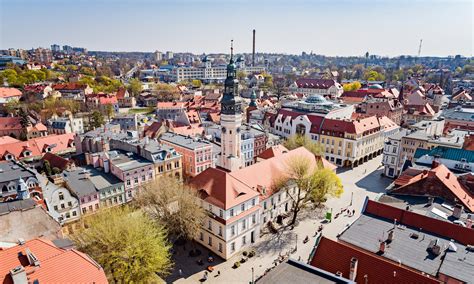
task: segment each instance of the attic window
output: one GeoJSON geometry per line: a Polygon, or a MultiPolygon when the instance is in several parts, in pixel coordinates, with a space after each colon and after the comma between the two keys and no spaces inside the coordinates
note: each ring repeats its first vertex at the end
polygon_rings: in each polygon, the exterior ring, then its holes
{"type": "Polygon", "coordinates": [[[7,161],[12,160],[13,160],[13,156],[11,154],[7,154],[5,157],[5,158],[7,161]]]}

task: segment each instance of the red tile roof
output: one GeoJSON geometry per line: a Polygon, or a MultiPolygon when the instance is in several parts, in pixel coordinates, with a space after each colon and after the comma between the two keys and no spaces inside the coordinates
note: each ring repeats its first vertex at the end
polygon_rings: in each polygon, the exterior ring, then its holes
{"type": "Polygon", "coordinates": [[[235,178],[227,172],[223,170],[215,168],[209,168],[192,179],[191,186],[200,192],[202,199],[208,202],[226,210],[250,199],[258,196],[258,192],[253,190],[243,183],[235,178]]]}
{"type": "Polygon", "coordinates": [[[113,104],[117,104],[118,102],[117,97],[115,96],[106,96],[104,97],[99,97],[99,104],[102,105],[113,104]]]}
{"type": "Polygon", "coordinates": [[[5,154],[10,154],[14,156],[16,160],[26,158],[23,154],[25,150],[31,151],[31,155],[29,157],[33,158],[40,157],[46,153],[46,148],[51,145],[52,149],[52,153],[59,153],[74,149],[74,147],[70,145],[74,140],[74,133],[67,133],[69,134],[52,135],[31,139],[27,141],[22,141],[14,143],[0,145],[0,160],[5,159],[5,154]]]}
{"type": "Polygon", "coordinates": [[[260,199],[265,199],[274,193],[274,184],[287,175],[287,162],[294,157],[302,157],[311,161],[311,168],[314,169],[322,159],[322,163],[324,167],[328,167],[333,170],[335,166],[326,161],[322,157],[317,157],[303,147],[301,147],[282,154],[262,161],[247,167],[231,172],[227,172],[221,169],[209,168],[195,177],[191,181],[191,186],[199,190],[203,189],[201,197],[202,199],[223,209],[228,209],[254,197],[260,196],[260,199]],[[263,194],[263,188],[265,188],[265,194],[263,194]]]}
{"type": "Polygon", "coordinates": [[[69,160],[48,152],[49,153],[45,153],[42,159],[43,160],[47,160],[50,164],[52,169],[53,168],[59,168],[60,170],[64,170],[72,163],[74,163],[70,160],[69,160]]]}
{"type": "Polygon", "coordinates": [[[15,130],[17,131],[22,129],[22,128],[19,117],[0,117],[0,130],[7,131],[15,130]]]}
{"type": "Polygon", "coordinates": [[[0,145],[14,143],[21,142],[20,140],[13,138],[9,136],[4,136],[0,137],[0,145]]]}
{"type": "Polygon", "coordinates": [[[108,283],[106,276],[102,268],[93,260],[88,256],[74,249],[70,250],[61,249],[55,246],[52,242],[41,239],[34,239],[26,242],[24,245],[19,245],[0,251],[0,283],[9,284],[14,282],[10,275],[10,270],[21,265],[25,268],[29,284],[36,280],[40,283],[108,283]],[[26,247],[32,252],[40,262],[39,266],[30,265],[26,256],[26,247]],[[22,252],[22,256],[18,255],[22,252]]]}
{"type": "Polygon", "coordinates": [[[439,196],[439,192],[441,192],[445,195],[440,197],[446,198],[445,189],[447,189],[457,201],[461,203],[472,212],[474,212],[474,194],[473,194],[459,182],[458,177],[450,171],[447,167],[442,164],[440,164],[432,169],[420,172],[416,175],[412,176],[412,171],[406,174],[402,173],[399,178],[395,182],[396,188],[392,189],[391,193],[400,194],[427,195],[435,196],[439,196]],[[445,187],[441,188],[442,184],[445,187]]]}
{"type": "Polygon", "coordinates": [[[55,84],[51,87],[55,90],[83,90],[87,88],[87,86],[88,85],[74,82],[69,82],[71,83],[65,83],[55,84]]]}
{"type": "Polygon", "coordinates": [[[15,88],[0,87],[0,98],[7,98],[20,97],[22,96],[22,92],[19,90],[15,88]]]}
{"type": "Polygon", "coordinates": [[[117,92],[116,93],[116,97],[119,99],[124,99],[127,91],[125,88],[119,88],[117,92]]]}
{"type": "Polygon", "coordinates": [[[441,283],[436,279],[427,277],[406,267],[394,263],[382,257],[355,248],[345,244],[341,243],[322,237],[317,247],[314,255],[309,264],[313,266],[327,271],[333,273],[342,272],[342,277],[350,279],[350,266],[352,258],[357,258],[357,269],[355,282],[360,283],[372,283],[441,283]]]}
{"type": "Polygon", "coordinates": [[[368,200],[364,211],[365,214],[369,214],[390,220],[391,222],[396,218],[398,223],[415,228],[451,239],[455,240],[463,245],[474,244],[474,230],[454,224],[415,213],[370,200],[368,200]]]}
{"type": "Polygon", "coordinates": [[[289,150],[285,147],[284,146],[279,144],[280,145],[273,146],[267,149],[261,153],[258,157],[258,158],[265,159],[273,158],[273,157],[282,155],[283,154],[289,152],[289,150]]]}

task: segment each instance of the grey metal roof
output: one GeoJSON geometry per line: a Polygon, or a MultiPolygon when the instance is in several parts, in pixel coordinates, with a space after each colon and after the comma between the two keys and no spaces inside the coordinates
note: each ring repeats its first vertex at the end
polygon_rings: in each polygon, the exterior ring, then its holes
{"type": "MultiPolygon", "coordinates": [[[[404,265],[429,274],[435,276],[439,271],[447,275],[463,281],[470,282],[474,281],[474,253],[467,251],[464,245],[455,242],[458,252],[446,252],[446,258],[442,259],[443,254],[450,241],[449,239],[426,232],[420,232],[418,228],[414,228],[403,226],[396,226],[393,241],[385,247],[385,251],[381,256],[396,262],[400,262],[404,265]],[[430,241],[437,239],[443,251],[439,256],[435,256],[427,251],[430,241]],[[419,234],[418,239],[411,238],[411,234],[419,234]]],[[[387,240],[388,232],[394,228],[394,222],[388,220],[363,214],[348,228],[339,236],[339,240],[343,241],[374,253],[378,253],[380,240],[387,240]]]]}
{"type": "Polygon", "coordinates": [[[31,199],[22,200],[18,200],[0,203],[0,215],[6,214],[15,211],[21,211],[31,209],[36,207],[36,203],[34,200],[30,198],[31,199]]]}
{"type": "Polygon", "coordinates": [[[63,177],[69,188],[78,198],[80,198],[91,195],[98,192],[90,179],[86,176],[88,171],[84,168],[79,167],[73,171],[65,171],[62,173],[63,177]]]}
{"type": "Polygon", "coordinates": [[[189,137],[187,136],[182,135],[169,132],[165,132],[160,138],[160,140],[169,142],[169,143],[193,150],[198,148],[210,146],[209,142],[202,139],[189,137]]]}
{"type": "Polygon", "coordinates": [[[90,180],[93,184],[97,190],[100,190],[115,186],[120,186],[124,183],[110,173],[106,173],[97,169],[89,167],[87,167],[87,169],[90,173],[90,180]]]}
{"type": "Polygon", "coordinates": [[[260,284],[287,284],[285,283],[300,284],[314,283],[316,284],[339,283],[356,283],[354,282],[321,269],[295,260],[289,259],[288,261],[282,263],[263,276],[258,282],[260,284]]]}
{"type": "Polygon", "coordinates": [[[5,162],[0,162],[0,183],[7,182],[9,182],[13,180],[17,180],[21,177],[25,180],[30,177],[32,177],[35,175],[23,166],[11,161],[7,161],[5,162]]]}
{"type": "Polygon", "coordinates": [[[459,120],[466,121],[474,121],[474,109],[462,108],[456,108],[452,109],[448,109],[444,110],[441,116],[447,119],[459,120]]]}
{"type": "Polygon", "coordinates": [[[147,160],[135,154],[131,153],[124,154],[126,153],[119,151],[111,151],[109,152],[108,153],[112,164],[117,167],[121,170],[123,171],[127,171],[147,166],[154,164],[147,160]]]}

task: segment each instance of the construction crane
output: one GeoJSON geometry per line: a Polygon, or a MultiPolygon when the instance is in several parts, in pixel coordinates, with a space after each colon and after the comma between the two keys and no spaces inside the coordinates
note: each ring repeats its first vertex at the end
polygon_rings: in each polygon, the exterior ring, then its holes
{"type": "Polygon", "coordinates": [[[418,52],[418,57],[420,57],[422,46],[422,41],[424,40],[420,39],[420,42],[418,52]]]}

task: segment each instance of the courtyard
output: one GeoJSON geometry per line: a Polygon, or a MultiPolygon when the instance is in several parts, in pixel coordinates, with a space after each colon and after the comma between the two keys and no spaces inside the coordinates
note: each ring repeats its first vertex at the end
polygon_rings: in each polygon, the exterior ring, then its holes
{"type": "MultiPolygon", "coordinates": [[[[323,223],[323,218],[326,212],[332,210],[334,215],[347,207],[356,212],[353,216],[341,215],[330,223],[324,223],[323,235],[334,240],[337,234],[360,215],[360,210],[366,197],[373,199],[383,192],[392,180],[381,176],[383,169],[381,164],[382,156],[378,156],[353,169],[338,169],[338,175],[341,179],[344,186],[344,194],[339,198],[332,198],[325,203],[325,207],[312,210],[307,210],[300,213],[298,225],[292,230],[288,226],[275,234],[266,234],[256,241],[254,249],[257,254],[234,270],[233,265],[243,257],[241,253],[226,261],[217,258],[212,264],[215,270],[209,274],[206,283],[248,283],[252,281],[252,274],[254,280],[263,275],[266,269],[273,267],[276,259],[281,255],[289,254],[291,258],[307,262],[316,240],[316,232],[319,225],[323,223]],[[303,242],[308,235],[309,242],[303,242]]],[[[167,278],[167,282],[182,283],[199,283],[202,279],[207,266],[209,265],[206,260],[208,255],[208,250],[202,247],[198,248],[203,252],[200,257],[189,257],[188,253],[191,247],[186,247],[187,251],[179,245],[174,256],[175,264],[172,275],[167,278]],[[202,267],[196,263],[201,257],[204,261],[202,267]]]]}

